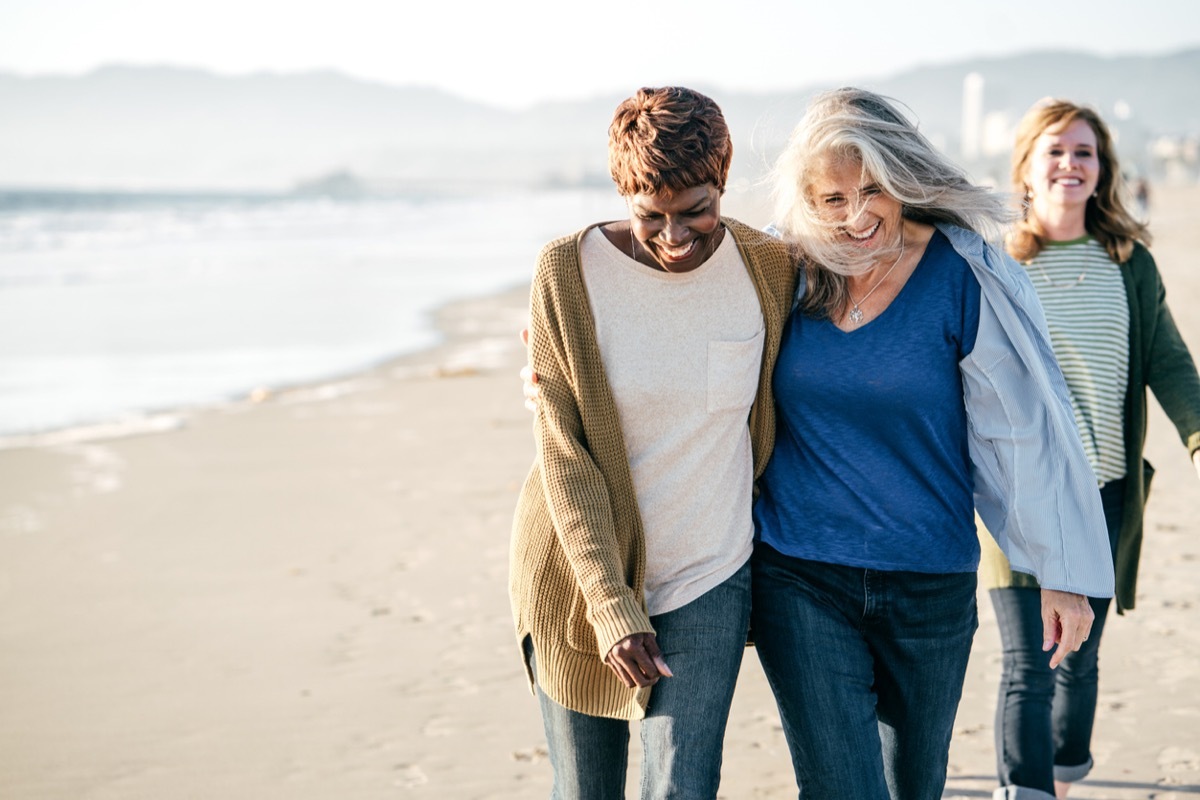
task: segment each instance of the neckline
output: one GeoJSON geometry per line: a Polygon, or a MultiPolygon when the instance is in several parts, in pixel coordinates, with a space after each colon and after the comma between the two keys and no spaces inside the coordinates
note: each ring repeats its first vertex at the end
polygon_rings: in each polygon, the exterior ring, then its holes
{"type": "Polygon", "coordinates": [[[1083,244],[1095,239],[1088,232],[1083,235],[1069,240],[1048,240],[1044,242],[1044,246],[1049,247],[1062,247],[1083,244]]]}
{"type": "Polygon", "coordinates": [[[928,257],[935,241],[940,237],[945,238],[943,233],[935,227],[933,233],[925,244],[925,248],[920,257],[897,294],[880,313],[868,321],[857,326],[851,330],[844,330],[830,319],[825,319],[833,329],[843,335],[849,336],[868,329],[876,322],[884,317],[908,290],[913,278],[921,268],[928,257]]]}

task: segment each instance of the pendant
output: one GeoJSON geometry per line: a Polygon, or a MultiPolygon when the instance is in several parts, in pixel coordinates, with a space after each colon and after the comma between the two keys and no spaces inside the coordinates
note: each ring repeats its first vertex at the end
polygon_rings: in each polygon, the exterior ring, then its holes
{"type": "Polygon", "coordinates": [[[860,323],[864,319],[864,314],[856,304],[849,313],[849,318],[850,322],[856,325],[860,323]]]}

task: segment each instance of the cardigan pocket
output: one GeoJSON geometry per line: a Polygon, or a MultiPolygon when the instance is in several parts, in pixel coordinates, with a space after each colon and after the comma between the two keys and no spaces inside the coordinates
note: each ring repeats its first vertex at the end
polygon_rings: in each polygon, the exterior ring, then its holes
{"type": "Polygon", "coordinates": [[[707,397],[707,412],[714,413],[731,410],[748,412],[757,393],[765,333],[761,328],[754,336],[744,341],[712,341],[708,342],[707,397]]]}
{"type": "MultiPolygon", "coordinates": [[[[588,654],[598,654],[599,647],[595,631],[587,616],[587,602],[582,592],[575,590],[572,594],[567,622],[567,645],[574,650],[588,654]]],[[[602,657],[607,654],[599,654],[602,657]]]]}

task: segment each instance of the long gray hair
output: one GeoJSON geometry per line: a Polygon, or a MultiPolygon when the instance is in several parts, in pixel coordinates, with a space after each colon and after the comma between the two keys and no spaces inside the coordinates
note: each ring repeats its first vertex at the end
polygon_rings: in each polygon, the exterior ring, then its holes
{"type": "MultiPolygon", "coordinates": [[[[1017,217],[1004,196],[970,182],[964,171],[935,149],[925,136],[885,96],[849,86],[815,96],[775,165],[773,177],[776,228],[794,249],[806,268],[808,289],[800,308],[813,316],[832,316],[845,307],[848,297],[846,276],[864,273],[885,259],[897,257],[898,248],[866,251],[837,237],[844,222],[833,223],[821,217],[809,190],[815,173],[832,159],[859,164],[865,181],[901,204],[903,218],[924,223],[944,222],[975,231],[986,238],[1000,240],[1006,225],[1017,217]]],[[[858,208],[851,207],[851,217],[866,205],[859,197],[858,208]]]]}

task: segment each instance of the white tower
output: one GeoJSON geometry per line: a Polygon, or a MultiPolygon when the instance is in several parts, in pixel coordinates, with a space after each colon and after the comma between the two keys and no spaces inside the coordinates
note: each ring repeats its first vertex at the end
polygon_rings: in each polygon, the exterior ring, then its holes
{"type": "Polygon", "coordinates": [[[980,156],[983,122],[983,103],[984,77],[975,71],[966,75],[963,82],[963,90],[961,146],[963,160],[969,163],[977,160],[980,156]]]}

